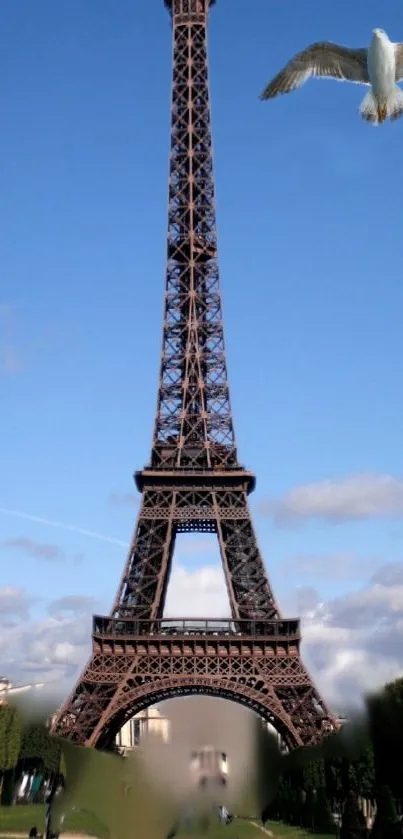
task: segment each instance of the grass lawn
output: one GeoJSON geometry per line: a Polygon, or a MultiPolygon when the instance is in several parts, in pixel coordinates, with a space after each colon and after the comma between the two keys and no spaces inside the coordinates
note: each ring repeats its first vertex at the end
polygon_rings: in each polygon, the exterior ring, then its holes
{"type": "MultiPolygon", "coordinates": [[[[229,825],[224,826],[217,822],[212,823],[208,833],[204,834],[207,839],[263,839],[268,835],[257,826],[242,820],[236,820],[229,825]]],[[[307,833],[303,830],[283,824],[279,822],[267,822],[265,826],[267,830],[272,832],[274,836],[280,839],[309,839],[335,839],[333,837],[307,833]]],[[[194,832],[183,833],[177,834],[183,839],[187,836],[197,837],[197,839],[203,839],[203,835],[199,833],[198,834],[196,828],[194,832]]]]}
{"type": "Polygon", "coordinates": [[[32,804],[34,805],[27,805],[5,806],[0,807],[0,835],[9,832],[28,832],[30,828],[35,824],[40,831],[44,830],[45,818],[45,809],[44,805],[32,804]]]}
{"type": "Polygon", "coordinates": [[[205,836],[208,839],[261,839],[265,836],[259,829],[248,822],[242,821],[235,821],[229,825],[221,825],[217,819],[211,822],[208,832],[202,834],[196,825],[190,830],[186,831],[182,831],[177,835],[183,839],[186,837],[192,837],[192,839],[204,839],[205,836]]]}
{"type": "MultiPolygon", "coordinates": [[[[272,832],[275,836],[282,837],[285,839],[297,839],[297,837],[312,837],[312,839],[335,839],[335,837],[330,835],[313,834],[305,831],[304,829],[290,826],[280,822],[274,822],[268,821],[265,825],[266,829],[272,832]]],[[[265,834],[261,833],[261,837],[265,834]]]]}
{"type": "MultiPolygon", "coordinates": [[[[38,804],[31,805],[20,805],[12,807],[0,807],[0,839],[7,833],[23,833],[27,836],[30,829],[35,824],[40,832],[44,831],[45,821],[45,806],[38,804]]],[[[266,834],[256,826],[246,821],[236,820],[226,827],[218,822],[212,822],[207,834],[201,834],[196,828],[188,832],[181,832],[180,837],[193,837],[193,839],[231,839],[262,839],[266,834]]],[[[108,833],[98,820],[89,813],[72,812],[65,819],[63,825],[63,833],[80,833],[94,836],[100,839],[108,839],[108,833]]],[[[328,836],[313,835],[297,828],[286,825],[280,822],[266,822],[266,829],[272,832],[279,839],[306,839],[310,836],[314,839],[332,839],[328,836]]]]}
{"type": "MultiPolygon", "coordinates": [[[[28,833],[31,827],[36,825],[39,832],[43,832],[45,825],[45,806],[41,804],[33,804],[29,805],[18,805],[10,807],[0,807],[0,838],[7,833],[28,833]]],[[[108,833],[100,822],[95,817],[88,813],[72,812],[66,816],[63,825],[63,832],[83,833],[99,837],[99,839],[108,839],[108,833]]]]}

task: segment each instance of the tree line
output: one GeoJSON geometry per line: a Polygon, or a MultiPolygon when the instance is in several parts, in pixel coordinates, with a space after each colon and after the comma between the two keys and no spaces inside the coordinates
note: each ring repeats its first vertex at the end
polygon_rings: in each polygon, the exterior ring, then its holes
{"type": "Polygon", "coordinates": [[[0,705],[0,804],[5,805],[13,803],[17,785],[25,772],[34,772],[41,773],[42,780],[51,778],[62,770],[62,757],[59,743],[51,736],[45,721],[25,721],[17,708],[11,705],[0,705]]]}
{"type": "Polygon", "coordinates": [[[359,723],[347,725],[339,732],[330,736],[319,747],[305,747],[290,753],[282,762],[282,767],[276,794],[266,809],[264,817],[309,829],[314,833],[339,835],[341,839],[392,839],[403,836],[401,816],[403,801],[403,678],[385,686],[381,693],[367,698],[365,718],[359,723]],[[368,819],[368,809],[375,815],[371,825],[368,819]]]}

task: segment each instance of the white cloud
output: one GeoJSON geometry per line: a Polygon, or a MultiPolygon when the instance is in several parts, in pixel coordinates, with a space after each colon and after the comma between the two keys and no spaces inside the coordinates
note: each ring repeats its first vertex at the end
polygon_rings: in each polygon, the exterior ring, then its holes
{"type": "Polygon", "coordinates": [[[96,600],[92,597],[77,595],[65,595],[51,603],[48,610],[51,616],[62,619],[62,618],[81,615],[87,615],[94,611],[96,604],[96,600]]]}
{"type": "Polygon", "coordinates": [[[30,603],[30,599],[22,588],[8,586],[0,589],[0,621],[8,617],[27,617],[29,612],[30,603]]]}
{"type": "Polygon", "coordinates": [[[0,548],[9,552],[12,550],[20,551],[30,556],[47,561],[59,561],[64,559],[64,553],[58,545],[41,543],[27,537],[19,537],[13,539],[7,540],[0,543],[0,548]]]}
{"type": "Polygon", "coordinates": [[[366,578],[370,572],[379,566],[379,558],[373,557],[359,557],[347,552],[341,552],[332,554],[297,554],[283,564],[284,573],[296,573],[312,578],[316,581],[342,581],[361,580],[366,578]]]}
{"type": "Polygon", "coordinates": [[[403,674],[403,564],[382,567],[361,590],[326,602],[319,602],[302,616],[303,642],[303,654],[310,670],[324,693],[342,709],[351,702],[358,703],[363,693],[377,688],[386,682],[403,674]]]}
{"type": "Polygon", "coordinates": [[[343,479],[331,479],[296,487],[289,491],[282,499],[268,499],[260,504],[261,512],[271,515],[278,524],[283,525],[291,524],[310,519],[320,519],[335,523],[356,520],[367,520],[382,517],[403,517],[403,481],[389,475],[375,474],[368,473],[350,476],[343,479]]]}
{"type": "Polygon", "coordinates": [[[219,557],[219,543],[216,535],[204,534],[203,538],[195,538],[194,535],[184,535],[180,534],[177,538],[175,549],[177,556],[203,556],[215,554],[219,557]]]}
{"type": "Polygon", "coordinates": [[[173,570],[169,587],[165,611],[166,617],[225,617],[230,615],[229,602],[223,572],[221,566],[205,566],[192,571],[177,565],[173,570]]]}
{"type": "MultiPolygon", "coordinates": [[[[315,588],[298,589],[293,595],[302,619],[303,659],[323,695],[337,711],[359,702],[363,693],[378,688],[387,681],[403,674],[403,563],[380,568],[360,590],[323,602],[315,588]]],[[[56,681],[61,691],[66,691],[73,683],[80,670],[85,664],[90,651],[91,615],[95,605],[91,599],[68,594],[49,605],[47,617],[40,621],[29,620],[29,598],[22,589],[0,589],[0,656],[2,673],[16,680],[56,681]],[[19,618],[14,625],[8,622],[13,615],[19,618]]],[[[221,566],[205,566],[192,570],[179,566],[174,568],[169,589],[165,613],[167,617],[226,617],[229,613],[228,599],[221,566]]],[[[298,610],[293,608],[290,615],[298,610]]]]}
{"type": "Polygon", "coordinates": [[[11,627],[1,627],[0,654],[2,674],[18,683],[35,682],[39,681],[56,688],[61,696],[71,687],[75,677],[83,666],[90,652],[91,626],[90,615],[62,619],[49,617],[41,621],[31,621],[11,627]]]}

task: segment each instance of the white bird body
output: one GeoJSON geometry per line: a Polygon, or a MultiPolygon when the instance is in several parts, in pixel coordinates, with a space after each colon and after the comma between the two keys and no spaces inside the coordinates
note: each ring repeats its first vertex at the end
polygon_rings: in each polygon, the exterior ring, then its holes
{"type": "Polygon", "coordinates": [[[374,29],[371,41],[367,51],[367,66],[369,80],[371,87],[360,106],[360,112],[364,120],[377,124],[384,122],[388,115],[393,121],[403,114],[403,94],[396,84],[396,80],[400,77],[397,59],[401,45],[391,42],[385,32],[380,29],[374,29]]]}
{"type": "Polygon", "coordinates": [[[403,79],[403,43],[392,43],[383,29],[374,29],[368,49],[363,48],[353,49],[327,42],[316,43],[296,55],[286,66],[266,87],[261,96],[263,100],[276,97],[279,93],[287,93],[299,87],[311,76],[324,77],[353,82],[366,85],[370,88],[359,108],[361,115],[366,121],[376,124],[383,123],[388,115],[392,121],[403,115],[403,93],[396,84],[403,79]]]}
{"type": "Polygon", "coordinates": [[[375,30],[370,44],[368,50],[367,59],[368,73],[374,95],[381,100],[388,97],[390,91],[394,89],[395,85],[396,71],[396,65],[394,44],[392,44],[386,34],[379,30],[375,30]]]}

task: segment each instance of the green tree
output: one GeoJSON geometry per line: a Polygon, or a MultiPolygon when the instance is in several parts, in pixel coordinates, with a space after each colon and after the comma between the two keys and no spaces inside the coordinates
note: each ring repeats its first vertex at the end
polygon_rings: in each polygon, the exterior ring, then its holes
{"type": "Polygon", "coordinates": [[[377,809],[371,836],[375,839],[382,839],[390,826],[397,822],[397,812],[394,800],[390,788],[385,785],[380,789],[376,799],[377,803],[377,809]]]}
{"type": "Polygon", "coordinates": [[[302,808],[301,791],[296,788],[290,788],[289,805],[289,823],[294,826],[300,826],[302,817],[302,808]]]}
{"type": "Polygon", "coordinates": [[[362,821],[359,808],[357,796],[355,792],[352,789],[348,794],[346,800],[342,817],[341,829],[340,834],[340,839],[361,839],[363,834],[362,821]]]}
{"type": "Polygon", "coordinates": [[[279,798],[279,818],[287,823],[290,821],[291,815],[292,806],[291,797],[291,793],[290,789],[288,785],[284,785],[280,793],[279,798]]]}
{"type": "Polygon", "coordinates": [[[15,768],[17,764],[20,749],[22,726],[20,715],[15,707],[7,705],[0,705],[0,799],[2,804],[11,804],[13,799],[15,768]]]}
{"type": "Polygon", "coordinates": [[[1,774],[3,763],[4,765],[5,759],[6,738],[5,731],[5,716],[4,711],[7,706],[0,706],[0,772],[1,774]]]}
{"type": "Polygon", "coordinates": [[[376,786],[375,781],[375,771],[374,752],[372,744],[369,740],[360,757],[355,763],[355,774],[358,794],[363,798],[373,800],[375,797],[375,790],[376,786]]]}
{"type": "Polygon", "coordinates": [[[315,793],[313,789],[309,788],[306,793],[306,798],[302,810],[302,826],[308,829],[313,829],[315,822],[315,793]]]}
{"type": "Polygon", "coordinates": [[[20,716],[16,708],[6,705],[0,705],[0,774],[15,767],[17,763],[20,750],[22,726],[20,716]]]}
{"type": "Polygon", "coordinates": [[[314,824],[315,832],[325,834],[330,834],[335,832],[335,826],[329,802],[327,796],[325,786],[320,786],[316,795],[314,807],[314,824]]]}
{"type": "Polygon", "coordinates": [[[340,802],[344,796],[342,778],[342,762],[341,758],[333,758],[325,761],[325,786],[329,800],[333,802],[340,802]]]}
{"type": "Polygon", "coordinates": [[[303,775],[303,785],[305,790],[316,790],[325,785],[325,766],[324,761],[320,759],[321,760],[312,760],[306,763],[303,767],[302,773],[303,775]]]}
{"type": "Polygon", "coordinates": [[[379,790],[384,785],[389,786],[395,798],[402,798],[401,779],[403,775],[403,679],[399,679],[385,686],[384,690],[376,695],[367,698],[367,708],[371,740],[373,745],[376,783],[379,790]]]}
{"type": "Polygon", "coordinates": [[[36,722],[27,724],[23,730],[20,754],[20,758],[26,761],[32,761],[37,764],[44,770],[48,772],[58,772],[60,764],[60,747],[58,743],[50,734],[47,726],[43,723],[36,722]]]}
{"type": "Polygon", "coordinates": [[[348,791],[354,791],[358,796],[359,792],[359,780],[357,768],[357,764],[349,761],[345,760],[345,775],[346,779],[345,786],[348,791]]]}

